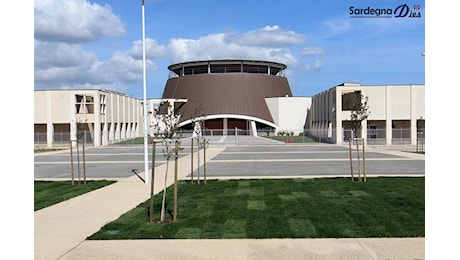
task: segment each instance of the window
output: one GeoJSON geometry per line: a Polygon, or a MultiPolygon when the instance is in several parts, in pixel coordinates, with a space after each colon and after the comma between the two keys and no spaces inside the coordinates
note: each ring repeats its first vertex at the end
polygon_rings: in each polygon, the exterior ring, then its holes
{"type": "Polygon", "coordinates": [[[75,95],[76,101],[75,105],[76,107],[76,113],[79,114],[93,114],[94,112],[94,98],[93,96],[85,95],[77,95],[79,94],[75,95]]]}
{"type": "Polygon", "coordinates": [[[353,105],[360,101],[361,95],[361,91],[354,91],[354,92],[342,94],[342,111],[351,110],[353,109],[353,105]]]}

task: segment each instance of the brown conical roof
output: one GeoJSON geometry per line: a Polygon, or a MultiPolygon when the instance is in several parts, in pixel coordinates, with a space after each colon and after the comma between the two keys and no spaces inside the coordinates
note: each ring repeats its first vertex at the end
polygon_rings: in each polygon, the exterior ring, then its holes
{"type": "Polygon", "coordinates": [[[233,115],[248,116],[274,123],[273,119],[264,98],[292,96],[288,82],[285,77],[266,74],[242,73],[206,73],[194,75],[187,75],[168,79],[163,93],[162,98],[187,99],[187,103],[180,110],[181,115],[180,123],[189,120],[194,111],[201,105],[203,109],[203,115],[209,116],[218,115],[233,115]]]}

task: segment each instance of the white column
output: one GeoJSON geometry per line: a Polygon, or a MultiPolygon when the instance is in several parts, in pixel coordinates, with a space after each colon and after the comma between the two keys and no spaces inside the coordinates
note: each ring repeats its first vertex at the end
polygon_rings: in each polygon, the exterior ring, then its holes
{"type": "Polygon", "coordinates": [[[416,145],[417,143],[417,118],[415,118],[416,112],[415,114],[416,109],[415,105],[416,103],[415,99],[414,101],[416,95],[414,95],[413,91],[413,87],[414,86],[410,85],[410,117],[411,124],[410,122],[411,132],[411,145],[416,145]]]}
{"type": "Polygon", "coordinates": [[[120,123],[118,122],[114,123],[116,124],[115,129],[115,133],[114,137],[115,135],[114,139],[115,141],[119,141],[120,139],[120,123]]]}
{"type": "Polygon", "coordinates": [[[336,99],[335,103],[336,107],[336,138],[335,143],[338,144],[343,144],[343,138],[342,119],[342,103],[341,101],[342,99],[340,91],[336,88],[336,99]]]}
{"type": "Polygon", "coordinates": [[[223,136],[227,136],[228,134],[228,118],[223,118],[223,136]]]}
{"type": "Polygon", "coordinates": [[[120,96],[117,94],[115,97],[115,101],[116,113],[114,117],[114,121],[113,121],[116,125],[115,124],[114,140],[119,141],[120,139],[120,127],[121,121],[120,117],[121,109],[122,109],[120,103],[120,96]]]}
{"type": "Polygon", "coordinates": [[[126,124],[127,123],[123,122],[119,125],[121,125],[121,140],[125,140],[126,138],[126,124]]]}
{"type": "Polygon", "coordinates": [[[47,116],[47,120],[46,118],[47,124],[47,147],[50,148],[52,147],[54,140],[54,130],[52,118],[52,108],[51,91],[47,91],[46,100],[47,98],[47,110],[46,108],[47,116]]]}
{"type": "Polygon", "coordinates": [[[103,124],[102,131],[102,145],[108,145],[108,125],[105,121],[103,124]]]}
{"type": "Polygon", "coordinates": [[[385,95],[386,101],[385,105],[386,117],[386,145],[391,145],[392,143],[392,130],[391,103],[391,97],[390,88],[387,87],[389,86],[385,86],[385,95]]]}
{"type": "Polygon", "coordinates": [[[54,127],[53,123],[48,120],[47,121],[47,147],[50,148],[53,146],[54,138],[54,127]]]}
{"type": "Polygon", "coordinates": [[[102,143],[101,138],[101,133],[102,135],[101,128],[101,122],[100,99],[100,95],[98,91],[96,91],[94,95],[94,107],[93,111],[94,113],[94,131],[93,142],[95,147],[101,146],[102,143]]]}
{"type": "MultiPolygon", "coordinates": [[[[69,93],[70,97],[69,100],[72,102],[69,102],[69,107],[71,120],[70,127],[70,138],[72,141],[76,141],[77,139],[77,131],[76,112],[77,114],[76,107],[76,102],[75,93],[71,92],[69,93]]],[[[72,146],[76,146],[76,142],[72,142],[72,146]]]]}
{"type": "Polygon", "coordinates": [[[126,139],[126,125],[127,119],[126,110],[127,106],[126,101],[126,97],[122,97],[122,116],[122,133],[121,131],[122,136],[122,140],[126,139]]]}
{"type": "Polygon", "coordinates": [[[254,120],[251,120],[250,123],[250,128],[252,131],[252,135],[254,136],[258,136],[257,132],[256,123],[254,120]]]}
{"type": "Polygon", "coordinates": [[[115,136],[114,131],[114,123],[112,123],[114,122],[110,123],[110,126],[108,132],[109,130],[108,137],[109,142],[114,140],[115,139],[114,136],[115,136]]]}

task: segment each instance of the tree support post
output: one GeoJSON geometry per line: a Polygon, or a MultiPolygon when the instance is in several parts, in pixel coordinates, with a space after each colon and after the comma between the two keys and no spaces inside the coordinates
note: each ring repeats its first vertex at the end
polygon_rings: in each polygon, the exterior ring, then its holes
{"type": "Polygon", "coordinates": [[[156,148],[156,143],[153,139],[152,157],[152,161],[151,178],[151,183],[150,198],[149,217],[149,223],[151,224],[153,223],[154,201],[154,185],[155,167],[156,148]]]}
{"type": "Polygon", "coordinates": [[[75,185],[73,179],[74,174],[73,171],[73,153],[72,144],[72,140],[70,140],[70,165],[71,169],[70,169],[72,177],[72,186],[74,186],[75,185]]]}
{"type": "Polygon", "coordinates": [[[178,167],[178,155],[179,145],[179,141],[176,140],[175,143],[175,160],[174,185],[174,206],[173,217],[173,221],[176,221],[177,217],[177,204],[178,196],[177,194],[178,190],[178,167]]]}
{"type": "Polygon", "coordinates": [[[70,147],[71,163],[71,174],[72,186],[74,186],[74,168],[73,155],[72,140],[70,140],[70,147]]]}
{"type": "Polygon", "coordinates": [[[85,149],[85,142],[83,142],[82,147],[83,153],[82,151],[83,155],[83,164],[84,180],[84,185],[86,185],[86,164],[85,149]]]}
{"type": "Polygon", "coordinates": [[[193,169],[193,161],[194,145],[194,140],[192,136],[191,141],[191,181],[192,185],[194,184],[193,169]]]}
{"type": "Polygon", "coordinates": [[[364,182],[366,182],[366,167],[365,152],[365,143],[363,138],[363,149],[362,147],[363,151],[363,168],[364,182]]]}
{"type": "Polygon", "coordinates": [[[204,176],[204,183],[207,184],[206,173],[206,148],[207,142],[205,138],[203,141],[203,158],[204,164],[203,162],[204,176]]]}
{"type": "Polygon", "coordinates": [[[353,168],[352,153],[351,144],[352,140],[353,139],[349,138],[349,153],[350,161],[351,177],[352,181],[354,181],[353,168]]]}

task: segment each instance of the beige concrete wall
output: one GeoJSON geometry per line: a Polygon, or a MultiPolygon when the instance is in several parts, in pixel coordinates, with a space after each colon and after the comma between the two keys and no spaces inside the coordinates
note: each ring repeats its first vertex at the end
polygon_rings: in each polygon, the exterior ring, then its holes
{"type": "Polygon", "coordinates": [[[52,146],[53,127],[58,124],[70,124],[71,139],[76,140],[77,126],[77,121],[88,124],[84,127],[89,130],[95,146],[104,145],[116,140],[121,140],[127,138],[132,138],[143,135],[143,128],[138,129],[138,125],[142,124],[141,109],[140,110],[141,103],[139,99],[129,97],[123,94],[110,91],[100,90],[50,90],[46,91],[34,91],[34,124],[46,124],[48,146],[52,146]],[[75,95],[85,95],[93,97],[93,109],[92,113],[77,113],[76,108],[76,100],[75,95]],[[100,110],[105,104],[105,112],[100,110]],[[104,94],[106,100],[100,100],[104,94]],[[116,122],[117,129],[114,128],[116,122]],[[118,134],[114,133],[118,130],[118,134]]]}
{"type": "Polygon", "coordinates": [[[368,119],[371,120],[381,120],[386,118],[387,117],[386,113],[386,109],[387,96],[386,89],[387,88],[383,87],[378,86],[380,87],[369,87],[365,88],[365,90],[363,94],[368,97],[369,111],[372,111],[371,112],[368,119]]]}
{"type": "Polygon", "coordinates": [[[71,106],[68,105],[72,103],[71,96],[68,91],[34,91],[34,123],[46,123],[50,121],[50,120],[54,123],[68,123],[71,118],[71,106]]]}
{"type": "Polygon", "coordinates": [[[304,127],[307,115],[307,112],[311,105],[311,97],[277,97],[275,98],[266,98],[266,102],[268,106],[273,119],[276,125],[278,125],[277,131],[285,131],[292,132],[296,135],[302,132],[304,127]]]}
{"type": "Polygon", "coordinates": [[[47,121],[47,108],[48,110],[47,103],[47,92],[43,91],[35,91],[34,94],[34,124],[46,123],[47,121]]]}
{"type": "Polygon", "coordinates": [[[419,117],[425,118],[425,87],[423,86],[416,85],[412,86],[412,101],[414,109],[413,110],[412,118],[419,119],[421,118],[419,117]]]}
{"type": "Polygon", "coordinates": [[[390,99],[390,106],[389,108],[391,112],[391,118],[394,120],[407,119],[411,119],[411,86],[387,86],[388,96],[390,99]]]}
{"type": "MultiPolygon", "coordinates": [[[[312,104],[308,124],[309,122],[310,133],[316,136],[320,135],[324,137],[326,132],[332,123],[333,132],[331,138],[332,143],[342,144],[343,136],[342,130],[344,121],[350,119],[351,111],[342,109],[342,95],[345,93],[350,93],[354,91],[360,91],[363,96],[368,98],[369,109],[370,113],[368,120],[379,120],[379,127],[386,129],[387,144],[391,144],[391,129],[393,120],[405,120],[409,123],[406,126],[411,129],[411,144],[415,144],[416,136],[416,120],[421,118],[425,119],[425,89],[423,85],[391,85],[369,86],[362,86],[356,83],[345,83],[320,93],[312,97],[312,104]],[[383,127],[382,119],[385,123],[383,127]]],[[[363,131],[362,136],[367,136],[367,124],[363,121],[363,131]]]]}

